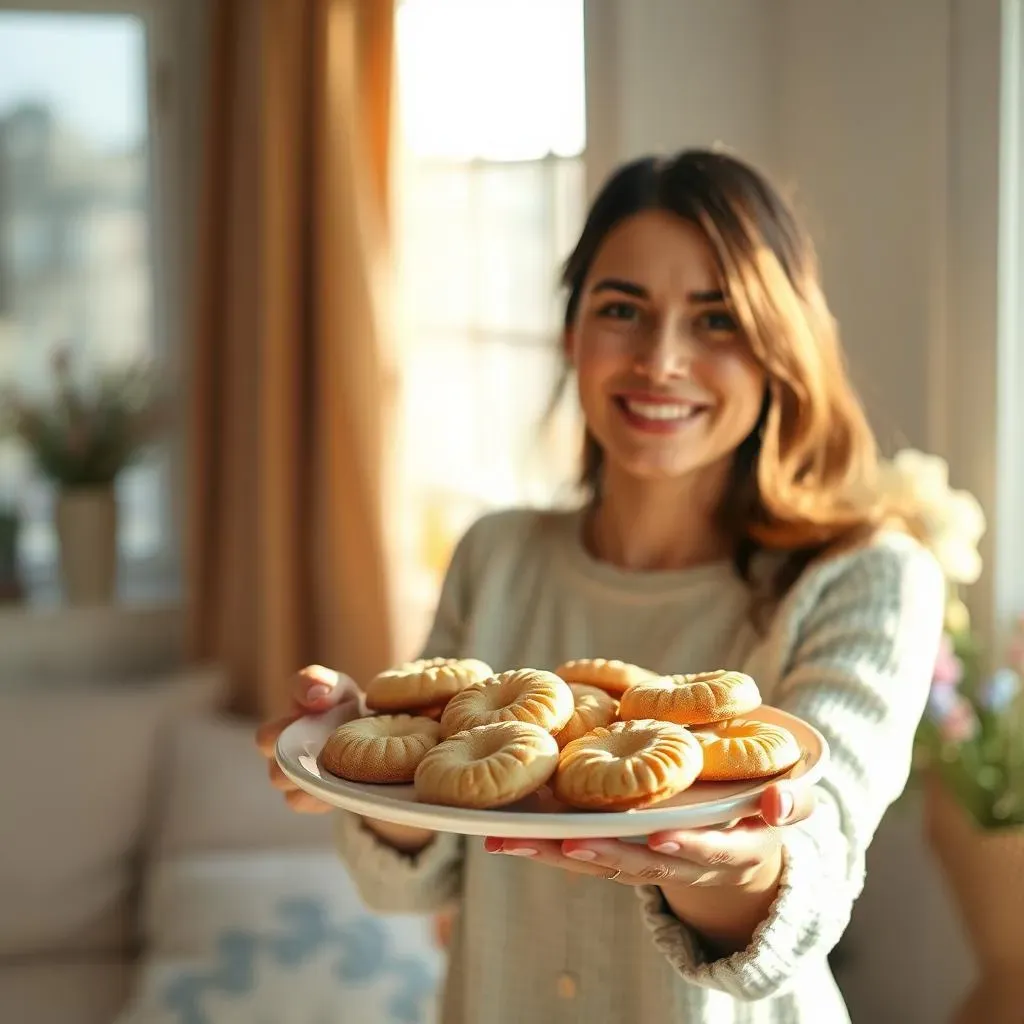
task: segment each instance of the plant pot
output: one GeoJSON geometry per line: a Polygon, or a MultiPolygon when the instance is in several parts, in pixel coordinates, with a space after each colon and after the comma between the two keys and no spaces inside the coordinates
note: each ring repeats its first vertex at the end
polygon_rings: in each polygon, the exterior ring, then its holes
{"type": "Polygon", "coordinates": [[[108,604],[113,601],[116,590],[118,509],[113,486],[61,490],[56,497],[55,522],[59,548],[61,585],[65,602],[75,606],[108,604]]]}
{"type": "Polygon", "coordinates": [[[1020,1024],[1024,1017],[1024,827],[982,831],[954,799],[938,778],[931,776],[925,786],[925,825],[929,842],[954,897],[955,904],[976,959],[979,975],[976,983],[952,1019],[953,1024],[1020,1024]]]}

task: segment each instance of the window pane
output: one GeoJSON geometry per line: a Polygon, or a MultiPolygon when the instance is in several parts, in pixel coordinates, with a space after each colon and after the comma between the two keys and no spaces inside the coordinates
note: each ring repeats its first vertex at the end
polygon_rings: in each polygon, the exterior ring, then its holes
{"type": "Polygon", "coordinates": [[[555,339],[560,321],[559,269],[576,238],[582,222],[584,194],[582,161],[553,158],[535,162],[472,164],[420,164],[407,175],[402,200],[401,277],[405,311],[415,333],[464,332],[468,330],[555,339]]]}
{"type": "MultiPolygon", "coordinates": [[[[102,364],[114,364],[153,352],[151,224],[145,28],[139,19],[126,15],[7,13],[0,13],[0,380],[40,393],[49,389],[49,361],[55,346],[66,346],[83,370],[102,364]]],[[[162,504],[164,470],[156,463],[127,472],[118,483],[122,502],[122,553],[132,557],[152,556],[165,542],[167,516],[162,504]]],[[[32,473],[24,454],[8,451],[0,460],[0,501],[17,496],[28,521],[22,534],[25,562],[38,567],[54,560],[54,542],[49,520],[50,489],[32,473]]]]}
{"type": "Polygon", "coordinates": [[[429,338],[411,346],[405,366],[404,436],[405,478],[421,488],[451,492],[487,504],[512,504],[535,498],[537,489],[550,475],[543,438],[544,416],[561,373],[562,359],[558,344],[527,346],[495,336],[483,340],[473,337],[429,338]]]}
{"type": "Polygon", "coordinates": [[[480,0],[404,0],[399,9],[397,24],[400,105],[404,140],[414,156],[456,159],[531,160],[552,154],[570,156],[581,154],[585,143],[583,0],[524,0],[518,3],[497,3],[480,0]]]}
{"type": "Polygon", "coordinates": [[[475,277],[472,232],[474,173],[470,167],[458,164],[419,166],[404,178],[401,199],[402,232],[399,257],[401,289],[407,314],[413,324],[430,326],[435,329],[462,327],[473,320],[475,303],[473,283],[475,277]]]}

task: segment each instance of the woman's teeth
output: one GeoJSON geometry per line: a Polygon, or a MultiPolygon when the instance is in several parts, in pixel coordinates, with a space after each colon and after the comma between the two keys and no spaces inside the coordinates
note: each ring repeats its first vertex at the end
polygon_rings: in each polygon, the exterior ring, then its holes
{"type": "Polygon", "coordinates": [[[697,414],[701,407],[692,404],[656,403],[624,399],[624,404],[626,408],[632,415],[646,419],[664,421],[670,421],[687,419],[697,414]]]}

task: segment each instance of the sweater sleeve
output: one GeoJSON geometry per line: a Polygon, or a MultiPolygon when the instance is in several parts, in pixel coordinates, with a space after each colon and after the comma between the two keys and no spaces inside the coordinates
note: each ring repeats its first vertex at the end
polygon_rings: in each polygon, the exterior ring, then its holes
{"type": "Polygon", "coordinates": [[[900,537],[827,562],[789,596],[777,642],[786,648],[779,685],[770,702],[814,725],[827,739],[831,754],[823,779],[816,787],[817,807],[807,820],[782,828],[783,866],[778,895],[748,948],[726,958],[707,960],[695,933],[668,911],[659,889],[649,886],[638,890],[644,916],[657,947],[687,980],[749,1002],[783,994],[805,965],[824,959],[841,937],[864,883],[866,851],[887,808],[901,794],[909,776],[914,735],[925,706],[942,629],[945,582],[936,561],[912,540],[900,537]]]}
{"type": "MultiPolygon", "coordinates": [[[[452,903],[461,893],[464,838],[458,835],[438,833],[426,847],[414,856],[399,852],[380,840],[363,825],[359,815],[341,811],[336,815],[335,844],[363,900],[371,909],[383,912],[413,913],[434,911],[452,903]]],[[[457,546],[444,580],[431,630],[420,657],[461,657],[464,631],[473,585],[473,545],[477,529],[471,528],[457,546]]]]}

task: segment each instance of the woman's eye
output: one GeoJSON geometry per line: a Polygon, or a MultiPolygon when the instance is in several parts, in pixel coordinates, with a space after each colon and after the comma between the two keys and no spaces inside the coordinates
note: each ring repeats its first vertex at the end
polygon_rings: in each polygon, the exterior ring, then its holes
{"type": "Polygon", "coordinates": [[[635,305],[625,302],[613,302],[605,305],[599,309],[598,315],[604,318],[623,321],[633,321],[639,319],[640,311],[635,305]]]}
{"type": "Polygon", "coordinates": [[[738,323],[731,313],[724,311],[712,311],[702,314],[697,321],[701,327],[713,333],[726,333],[733,334],[739,330],[738,323]]]}

